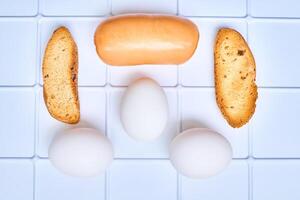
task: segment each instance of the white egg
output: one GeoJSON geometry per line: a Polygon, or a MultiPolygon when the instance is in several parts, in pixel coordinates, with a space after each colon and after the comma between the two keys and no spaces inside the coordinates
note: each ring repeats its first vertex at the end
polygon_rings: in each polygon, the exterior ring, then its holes
{"type": "Polygon", "coordinates": [[[52,164],[58,169],[68,175],[84,177],[93,176],[104,172],[107,167],[109,166],[113,159],[113,150],[112,145],[108,139],[102,134],[98,131],[94,129],[88,128],[76,128],[72,129],[69,129],[57,135],[52,142],[49,148],[49,158],[52,164]]]}
{"type": "Polygon", "coordinates": [[[137,140],[146,141],[154,140],[161,135],[165,128],[168,120],[168,104],[166,96],[163,90],[154,80],[147,78],[142,78],[135,81],[130,85],[126,91],[122,99],[120,116],[124,128],[128,135],[137,140]]]}
{"type": "Polygon", "coordinates": [[[226,138],[219,134],[213,131],[208,129],[198,128],[194,128],[182,132],[182,133],[175,137],[170,146],[170,159],[174,167],[182,174],[188,177],[193,178],[204,178],[209,177],[215,175],[219,173],[227,167],[232,159],[232,149],[230,144],[226,138]]]}

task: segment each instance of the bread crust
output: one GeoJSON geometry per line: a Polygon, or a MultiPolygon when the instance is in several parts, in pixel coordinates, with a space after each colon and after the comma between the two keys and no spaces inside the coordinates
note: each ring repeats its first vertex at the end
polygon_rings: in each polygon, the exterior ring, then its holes
{"type": "Polygon", "coordinates": [[[139,14],[135,15],[123,15],[109,18],[99,25],[95,33],[94,40],[97,52],[99,56],[105,63],[116,66],[122,66],[148,64],[181,64],[188,60],[193,54],[198,44],[199,34],[197,27],[189,20],[180,17],[164,15],[154,15],[139,14]]]}
{"type": "Polygon", "coordinates": [[[215,40],[214,55],[214,65],[215,87],[216,98],[217,104],[224,117],[231,126],[235,128],[241,127],[250,120],[255,111],[257,97],[258,95],[256,81],[256,67],[254,58],[250,49],[241,34],[235,30],[228,28],[221,28],[218,32],[215,40]]]}
{"type": "Polygon", "coordinates": [[[62,122],[71,124],[75,124],[79,122],[80,118],[80,108],[78,96],[78,53],[77,46],[69,30],[65,27],[60,27],[54,31],[53,34],[48,43],[44,54],[42,70],[43,80],[43,91],[44,101],[50,115],[54,118],[62,122]]]}

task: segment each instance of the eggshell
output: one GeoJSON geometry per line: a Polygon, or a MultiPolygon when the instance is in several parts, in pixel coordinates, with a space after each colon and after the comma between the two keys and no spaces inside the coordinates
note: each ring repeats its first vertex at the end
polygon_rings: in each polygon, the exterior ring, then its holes
{"type": "Polygon", "coordinates": [[[52,164],[59,170],[68,175],[84,177],[93,176],[104,172],[107,167],[109,166],[113,159],[113,149],[111,144],[109,140],[102,134],[98,131],[94,129],[88,128],[75,128],[73,129],[69,129],[57,135],[52,142],[49,148],[49,158],[52,164]]]}
{"type": "Polygon", "coordinates": [[[123,126],[128,135],[137,140],[145,141],[149,141],[153,140],[157,138],[161,135],[165,128],[168,120],[168,104],[166,96],[163,90],[154,80],[147,78],[142,78],[135,81],[129,86],[124,95],[122,99],[120,115],[123,126]]]}
{"type": "Polygon", "coordinates": [[[174,167],[182,174],[188,177],[193,178],[206,178],[215,175],[219,173],[227,167],[232,159],[232,149],[230,144],[226,138],[219,134],[213,131],[208,129],[198,128],[194,128],[185,131],[175,137],[170,146],[170,159],[174,167]]]}

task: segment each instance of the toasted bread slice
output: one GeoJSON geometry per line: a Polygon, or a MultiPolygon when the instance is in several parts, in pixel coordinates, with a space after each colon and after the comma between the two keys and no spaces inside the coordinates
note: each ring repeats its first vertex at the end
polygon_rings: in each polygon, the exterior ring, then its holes
{"type": "Polygon", "coordinates": [[[232,29],[227,28],[223,28],[218,31],[215,42],[214,55],[214,66],[216,99],[218,105],[224,117],[231,126],[237,128],[242,126],[248,122],[254,113],[256,105],[257,94],[257,87],[255,83],[256,75],[256,67],[254,58],[246,42],[240,33],[232,29]]]}
{"type": "Polygon", "coordinates": [[[68,29],[64,27],[59,27],[61,28],[56,29],[53,34],[47,45],[44,56],[42,69],[43,79],[44,85],[43,86],[44,100],[47,108],[51,116],[58,120],[66,123],[73,124],[78,123],[80,119],[80,112],[78,96],[78,58],[77,45],[73,39],[71,34],[68,29]]]}

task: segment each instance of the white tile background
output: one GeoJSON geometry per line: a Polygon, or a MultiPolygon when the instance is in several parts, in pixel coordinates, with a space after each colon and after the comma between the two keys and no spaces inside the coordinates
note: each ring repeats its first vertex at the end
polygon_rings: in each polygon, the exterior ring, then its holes
{"type": "Polygon", "coordinates": [[[171,200],[217,200],[221,199],[240,200],[279,200],[283,199],[296,200],[300,199],[299,186],[300,172],[300,133],[299,128],[300,114],[300,68],[298,60],[300,56],[300,1],[294,0],[231,0],[227,1],[219,0],[125,0],[67,0],[63,1],[53,0],[0,0],[0,184],[0,200],[46,200],[50,199],[63,200],[67,199],[80,200],[90,199],[105,200],[138,200],[142,199],[171,200]],[[66,126],[50,117],[43,102],[40,72],[41,61],[46,43],[54,29],[60,25],[65,25],[70,29],[77,43],[79,51],[79,78],[82,121],[78,126],[91,126],[100,130],[108,136],[114,145],[117,158],[106,174],[88,179],[65,176],[52,167],[47,158],[48,145],[55,134],[66,126]],[[93,37],[97,25],[108,16],[131,12],[141,12],[186,15],[198,26],[200,33],[199,45],[193,57],[186,63],[181,66],[162,66],[114,67],[106,66],[98,57],[94,48],[93,37]],[[230,128],[221,115],[215,103],[213,84],[213,43],[216,32],[220,27],[231,27],[237,29],[248,41],[256,60],[257,68],[257,82],[259,86],[259,96],[256,112],[249,124],[239,129],[230,128]],[[203,126],[215,129],[228,138],[233,147],[234,160],[227,170],[218,176],[203,180],[194,180],[179,176],[168,161],[168,143],[182,129],[203,126]],[[171,117],[166,133],[157,141],[147,144],[139,143],[129,139],[122,129],[118,116],[120,98],[126,87],[134,78],[148,76],[158,81],[165,89],[169,102],[171,117]]]}

